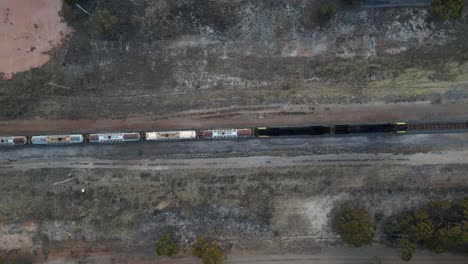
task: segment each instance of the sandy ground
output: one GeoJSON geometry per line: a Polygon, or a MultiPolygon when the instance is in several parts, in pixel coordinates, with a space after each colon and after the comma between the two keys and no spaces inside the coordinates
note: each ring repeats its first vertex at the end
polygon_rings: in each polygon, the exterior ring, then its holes
{"type": "Polygon", "coordinates": [[[236,108],[227,108],[210,111],[189,111],[179,114],[154,117],[147,115],[130,117],[126,119],[69,120],[55,120],[49,119],[0,121],[0,134],[29,134],[63,132],[116,131],[123,130],[149,130],[186,129],[191,128],[195,129],[225,127],[287,126],[298,125],[353,123],[371,123],[405,121],[425,122],[438,121],[468,121],[468,102],[434,104],[427,102],[416,102],[414,103],[405,103],[387,104],[383,103],[342,105],[319,105],[267,106],[236,108]]]}
{"type": "Polygon", "coordinates": [[[65,37],[72,31],[66,24],[61,22],[61,18],[58,13],[61,9],[62,4],[62,0],[1,0],[0,5],[0,74],[3,74],[3,79],[11,79],[15,73],[21,72],[41,66],[48,62],[50,58],[47,53],[56,46],[60,44],[65,37]]]}

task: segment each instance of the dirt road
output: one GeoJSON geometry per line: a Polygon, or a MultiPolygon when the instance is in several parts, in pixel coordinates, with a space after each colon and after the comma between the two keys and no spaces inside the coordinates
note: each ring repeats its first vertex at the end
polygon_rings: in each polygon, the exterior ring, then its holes
{"type": "Polygon", "coordinates": [[[14,161],[6,161],[0,162],[0,169],[7,171],[28,170],[32,169],[53,168],[66,168],[89,169],[101,168],[135,170],[164,170],[223,169],[234,168],[238,169],[264,167],[268,168],[296,166],[343,165],[384,165],[388,164],[397,165],[416,165],[447,164],[468,164],[468,151],[448,151],[444,152],[412,154],[413,155],[373,154],[341,154],[287,156],[283,157],[266,156],[244,157],[220,158],[186,159],[128,160],[102,160],[82,158],[77,157],[71,158],[59,158],[52,160],[39,158],[14,161]]]}
{"type": "MultiPolygon", "coordinates": [[[[324,264],[360,264],[367,263],[371,264],[376,263],[390,263],[394,264],[401,263],[407,263],[399,259],[398,255],[378,257],[380,256],[375,257],[355,254],[360,250],[355,250],[354,255],[339,254],[331,255],[322,254],[317,256],[313,255],[308,256],[292,255],[280,255],[249,257],[234,257],[226,262],[229,264],[270,264],[277,263],[310,264],[315,263],[324,264]],[[382,262],[377,262],[379,260],[382,262]]],[[[448,263],[455,264],[459,263],[461,264],[466,262],[466,258],[459,256],[435,256],[429,255],[418,256],[411,260],[411,263],[422,264],[431,264],[448,263]]]]}
{"type": "Polygon", "coordinates": [[[409,103],[387,104],[383,103],[344,105],[304,105],[282,106],[277,105],[256,107],[229,108],[201,111],[189,111],[171,115],[162,115],[154,116],[148,115],[131,117],[124,119],[70,120],[57,120],[49,119],[0,121],[0,134],[31,134],[69,132],[109,131],[128,130],[160,130],[189,128],[198,129],[202,128],[235,127],[278,126],[324,124],[380,122],[411,121],[423,122],[440,121],[468,121],[468,102],[433,104],[429,102],[418,102],[416,103],[409,103]]]}
{"type": "MultiPolygon", "coordinates": [[[[380,246],[369,246],[361,248],[350,248],[337,246],[335,247],[322,248],[315,254],[287,254],[255,255],[255,256],[243,254],[229,254],[224,262],[227,264],[325,264],[361,264],[365,263],[370,264],[386,263],[391,264],[399,264],[408,263],[401,260],[398,256],[399,252],[395,249],[387,248],[380,246]]],[[[462,264],[466,263],[466,257],[462,256],[445,255],[439,255],[426,251],[418,251],[410,262],[417,264],[438,264],[443,263],[458,264],[462,264]]],[[[128,259],[130,263],[147,264],[155,263],[162,264],[199,264],[199,259],[189,256],[186,257],[166,258],[161,258],[157,260],[141,257],[132,259],[128,259]]],[[[112,263],[112,257],[103,253],[92,253],[89,255],[103,264],[112,263]]],[[[52,261],[43,262],[46,264],[74,264],[76,262],[63,258],[59,258],[52,261]]]]}

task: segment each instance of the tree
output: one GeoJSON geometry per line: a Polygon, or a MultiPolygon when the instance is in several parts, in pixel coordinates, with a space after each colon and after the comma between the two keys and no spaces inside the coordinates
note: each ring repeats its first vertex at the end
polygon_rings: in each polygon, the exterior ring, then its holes
{"type": "Polygon", "coordinates": [[[95,12],[96,20],[97,23],[99,27],[101,34],[105,36],[109,36],[113,34],[114,33],[119,20],[116,16],[112,15],[109,10],[105,9],[97,8],[95,12]]]}
{"type": "Polygon", "coordinates": [[[337,229],[343,241],[354,246],[359,247],[365,245],[370,244],[375,234],[375,226],[366,210],[355,208],[353,209],[347,208],[342,215],[338,217],[337,222],[337,229]]]}
{"type": "Polygon", "coordinates": [[[453,226],[455,227],[443,228],[439,229],[435,231],[431,238],[427,243],[427,246],[432,250],[437,253],[443,253],[462,244],[464,241],[462,228],[459,226],[453,226]]]}
{"type": "Polygon", "coordinates": [[[422,211],[414,214],[409,215],[404,219],[400,222],[401,229],[403,234],[408,235],[409,239],[415,242],[422,242],[427,241],[431,236],[433,232],[433,226],[428,214],[422,211]]]}
{"type": "Polygon", "coordinates": [[[222,264],[223,262],[223,255],[222,248],[220,244],[212,241],[210,241],[204,236],[200,236],[192,247],[192,251],[193,255],[202,259],[202,263],[205,264],[222,264]]]}
{"type": "Polygon", "coordinates": [[[411,260],[416,248],[414,243],[410,241],[407,239],[401,239],[400,242],[401,252],[400,256],[402,260],[406,261],[410,261],[411,260]]]}
{"type": "Polygon", "coordinates": [[[164,234],[161,238],[155,245],[155,249],[156,253],[160,256],[170,256],[168,257],[175,255],[180,251],[180,247],[178,244],[171,240],[171,239],[168,234],[164,234]]]}
{"type": "Polygon", "coordinates": [[[327,21],[331,19],[335,10],[335,8],[333,4],[329,3],[322,3],[319,8],[319,16],[323,21],[327,21]]]}
{"type": "MultiPolygon", "coordinates": [[[[408,241],[419,244],[437,253],[441,253],[460,248],[468,248],[468,197],[452,201],[436,201],[429,203],[414,213],[409,213],[399,221],[399,228],[387,228],[391,235],[396,235],[405,237],[408,241]]],[[[403,246],[408,245],[399,243],[403,246]]]]}
{"type": "Polygon", "coordinates": [[[434,15],[438,18],[444,21],[448,20],[449,19],[456,19],[461,17],[463,13],[464,5],[464,0],[433,0],[431,10],[434,15]]]}

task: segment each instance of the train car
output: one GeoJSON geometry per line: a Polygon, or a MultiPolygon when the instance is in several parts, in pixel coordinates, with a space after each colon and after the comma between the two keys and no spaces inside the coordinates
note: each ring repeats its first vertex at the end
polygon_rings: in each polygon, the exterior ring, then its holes
{"type": "Polygon", "coordinates": [[[0,146],[12,146],[23,145],[28,143],[28,141],[27,137],[23,136],[8,136],[6,137],[0,137],[0,146]]]}
{"type": "Polygon", "coordinates": [[[83,143],[84,141],[84,136],[81,134],[73,134],[69,135],[50,135],[32,136],[31,138],[31,142],[32,144],[45,145],[53,145],[68,144],[72,144],[83,143]]]}
{"type": "Polygon", "coordinates": [[[408,125],[404,122],[398,122],[394,123],[395,127],[394,132],[399,133],[406,133],[406,132],[408,129],[408,125]]]}
{"type": "Polygon", "coordinates": [[[398,123],[375,124],[348,125],[336,125],[334,129],[335,134],[346,134],[367,133],[403,133],[406,131],[407,127],[406,123],[402,122],[396,122],[398,123]]]}
{"type": "Polygon", "coordinates": [[[255,136],[255,131],[252,129],[245,128],[243,129],[223,129],[201,130],[200,132],[200,136],[201,138],[214,139],[227,139],[246,138],[255,136]]]}
{"type": "Polygon", "coordinates": [[[317,135],[323,135],[331,133],[331,128],[324,126],[310,126],[306,127],[259,127],[257,130],[258,137],[269,137],[274,136],[272,137],[279,136],[294,136],[317,135]]]}
{"type": "Polygon", "coordinates": [[[140,133],[136,132],[131,132],[127,133],[102,133],[90,134],[88,138],[89,142],[94,143],[118,143],[129,142],[140,141],[141,136],[140,133]]]}
{"type": "Polygon", "coordinates": [[[185,140],[196,139],[197,137],[197,131],[193,130],[189,130],[191,131],[174,131],[154,132],[146,132],[145,135],[145,139],[149,141],[180,140],[185,140]]]}

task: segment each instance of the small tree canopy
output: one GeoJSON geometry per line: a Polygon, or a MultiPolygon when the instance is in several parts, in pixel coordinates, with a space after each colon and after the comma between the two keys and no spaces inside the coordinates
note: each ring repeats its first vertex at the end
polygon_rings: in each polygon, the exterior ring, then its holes
{"type": "Polygon", "coordinates": [[[393,231],[396,235],[405,237],[408,241],[419,244],[437,253],[441,253],[460,248],[468,248],[468,197],[452,201],[435,201],[427,204],[414,213],[408,213],[399,222],[399,228],[386,228],[391,236],[393,231]]]}
{"type": "Polygon", "coordinates": [[[329,3],[322,3],[319,8],[319,16],[323,21],[327,21],[331,19],[335,10],[335,8],[333,4],[329,3]]]}
{"type": "Polygon", "coordinates": [[[118,17],[115,16],[111,14],[109,10],[100,8],[97,8],[95,12],[96,20],[96,21],[99,26],[100,31],[102,35],[107,36],[114,34],[117,25],[119,21],[118,17]]]}
{"type": "Polygon", "coordinates": [[[415,244],[407,239],[401,239],[400,242],[401,252],[400,256],[402,260],[406,261],[410,261],[412,259],[415,248],[416,250],[415,244]]]}
{"type": "Polygon", "coordinates": [[[171,240],[171,239],[168,234],[164,234],[161,238],[155,245],[155,249],[156,253],[160,256],[172,256],[176,254],[180,251],[180,247],[178,244],[171,240]]]}
{"type": "Polygon", "coordinates": [[[370,244],[375,234],[375,226],[368,214],[366,210],[355,208],[354,209],[346,208],[344,214],[338,217],[337,225],[337,229],[343,241],[349,244],[359,247],[365,245],[370,244]]]}
{"type": "Polygon", "coordinates": [[[210,241],[204,236],[200,236],[192,247],[192,251],[193,255],[202,259],[202,263],[205,264],[222,264],[223,262],[223,254],[221,245],[218,243],[210,241]]]}
{"type": "Polygon", "coordinates": [[[407,216],[400,224],[403,233],[409,236],[412,240],[416,242],[423,241],[427,241],[431,236],[433,232],[433,227],[432,223],[429,218],[429,215],[425,212],[418,212],[407,216]]]}
{"type": "Polygon", "coordinates": [[[464,7],[464,0],[433,0],[432,2],[432,6],[431,10],[434,15],[438,18],[442,20],[454,19],[459,18],[462,16],[464,7]]]}

